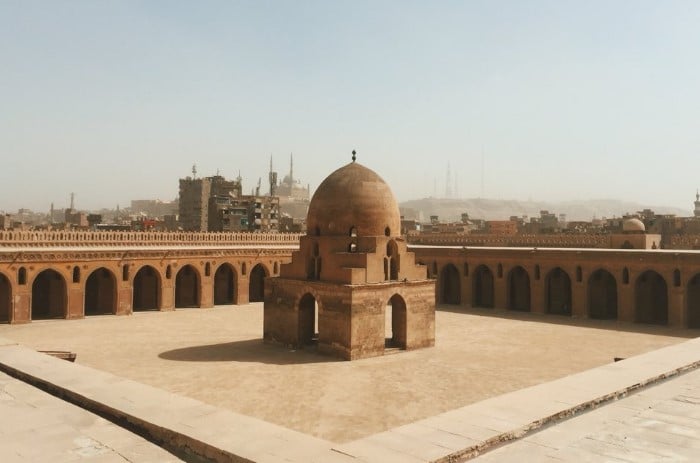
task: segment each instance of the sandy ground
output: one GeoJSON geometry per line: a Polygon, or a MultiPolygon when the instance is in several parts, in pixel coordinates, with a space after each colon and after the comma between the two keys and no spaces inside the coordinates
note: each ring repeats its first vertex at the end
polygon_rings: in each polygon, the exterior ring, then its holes
{"type": "Polygon", "coordinates": [[[74,351],[80,363],[335,442],[345,442],[440,413],[489,397],[608,363],[615,357],[628,357],[700,335],[699,330],[685,330],[601,321],[574,320],[552,316],[480,310],[455,312],[447,308],[437,311],[437,347],[351,362],[333,360],[310,351],[295,351],[262,343],[262,303],[248,305],[160,312],[137,313],[131,316],[97,316],[79,320],[57,320],[37,321],[27,325],[0,325],[0,335],[37,349],[74,351]]]}

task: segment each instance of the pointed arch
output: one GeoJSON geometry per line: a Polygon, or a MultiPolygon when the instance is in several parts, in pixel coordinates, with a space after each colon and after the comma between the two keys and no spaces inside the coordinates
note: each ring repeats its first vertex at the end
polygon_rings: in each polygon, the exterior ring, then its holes
{"type": "Polygon", "coordinates": [[[459,305],[461,302],[461,285],[459,272],[453,264],[449,263],[441,268],[440,276],[438,280],[439,294],[439,300],[441,304],[459,305]]]}
{"type": "Polygon", "coordinates": [[[251,269],[249,280],[249,302],[262,302],[264,299],[264,280],[269,275],[267,270],[263,264],[257,264],[251,269]]]}
{"type": "Polygon", "coordinates": [[[200,277],[195,267],[191,265],[185,265],[177,272],[175,280],[175,308],[190,308],[199,307],[201,302],[200,297],[201,293],[200,288],[200,277]]]}
{"type": "Polygon", "coordinates": [[[588,292],[587,296],[588,304],[588,316],[593,319],[617,319],[618,302],[617,283],[612,273],[604,269],[598,269],[592,273],[588,279],[588,292]]]}
{"type": "Polygon", "coordinates": [[[318,316],[318,303],[315,297],[310,293],[305,293],[300,299],[298,305],[298,337],[300,346],[309,345],[317,343],[319,335],[318,316]]]}
{"type": "Polygon", "coordinates": [[[116,301],[117,297],[116,288],[116,279],[113,273],[104,267],[100,267],[90,273],[85,284],[85,296],[84,307],[85,315],[112,314],[116,313],[116,301]]]}
{"type": "Polygon", "coordinates": [[[223,305],[234,304],[237,299],[237,287],[236,283],[237,279],[236,273],[234,267],[228,263],[222,263],[216,270],[214,277],[214,283],[213,287],[214,295],[214,305],[223,305]]]}
{"type": "Polygon", "coordinates": [[[509,302],[508,306],[510,310],[519,311],[530,311],[531,306],[530,295],[530,279],[526,270],[520,266],[515,266],[508,274],[508,298],[509,302]]]}
{"type": "Polygon", "coordinates": [[[0,323],[8,323],[11,321],[12,301],[12,287],[9,278],[4,275],[5,274],[0,273],[0,323]]]}
{"type": "Polygon", "coordinates": [[[400,255],[398,251],[398,247],[396,241],[392,239],[388,241],[386,248],[385,275],[385,279],[394,281],[399,279],[400,261],[400,255]]]}
{"type": "Polygon", "coordinates": [[[67,286],[64,277],[57,271],[50,269],[46,269],[39,273],[34,279],[32,286],[31,319],[34,320],[39,319],[62,318],[66,318],[67,312],[67,286]]]}
{"type": "Polygon", "coordinates": [[[635,283],[635,301],[636,321],[642,323],[658,324],[665,325],[668,321],[668,291],[665,279],[658,273],[652,270],[647,270],[638,277],[635,283]]]}
{"type": "Polygon", "coordinates": [[[571,287],[571,281],[569,276],[561,267],[556,267],[548,273],[545,280],[546,302],[546,309],[547,313],[562,315],[571,315],[572,298],[571,287]]]}
{"type": "Polygon", "coordinates": [[[385,316],[385,322],[390,317],[390,321],[385,325],[385,347],[390,347],[402,349],[406,349],[407,345],[407,310],[406,303],[402,296],[398,294],[394,294],[387,303],[387,312],[385,316]],[[387,331],[391,328],[390,332],[387,331]]]}
{"type": "Polygon", "coordinates": [[[472,303],[473,307],[492,308],[494,307],[494,277],[493,273],[488,266],[481,264],[473,271],[473,280],[472,303]]]}
{"type": "Polygon", "coordinates": [[[696,273],[689,281],[687,285],[687,328],[700,328],[700,273],[696,273]]]}
{"type": "Polygon", "coordinates": [[[149,265],[143,265],[137,272],[133,281],[133,301],[132,303],[133,311],[137,311],[160,310],[161,306],[161,296],[162,292],[161,275],[155,268],[149,265]]]}

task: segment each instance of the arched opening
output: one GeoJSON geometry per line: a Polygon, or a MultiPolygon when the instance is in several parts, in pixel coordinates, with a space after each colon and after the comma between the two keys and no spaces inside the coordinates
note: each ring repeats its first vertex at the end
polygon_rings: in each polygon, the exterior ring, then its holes
{"type": "Polygon", "coordinates": [[[668,318],[668,299],[667,284],[663,277],[654,271],[648,270],[640,275],[637,279],[635,285],[635,299],[636,321],[641,323],[660,324],[667,324],[668,318]]]}
{"type": "Polygon", "coordinates": [[[688,328],[700,328],[700,273],[698,273],[688,282],[687,289],[687,324],[688,328]]]}
{"type": "Polygon", "coordinates": [[[128,264],[124,264],[122,268],[122,281],[128,281],[129,279],[129,266],[128,264]]]}
{"type": "Polygon", "coordinates": [[[67,298],[66,283],[62,275],[53,270],[48,269],[43,271],[37,275],[32,284],[32,309],[31,318],[34,320],[39,319],[66,318],[67,298]]]}
{"type": "Polygon", "coordinates": [[[74,266],[73,269],[72,278],[72,282],[75,283],[79,283],[80,281],[80,269],[78,266],[74,266]]]}
{"type": "Polygon", "coordinates": [[[571,315],[571,307],[572,303],[571,292],[571,282],[567,273],[559,267],[557,267],[549,272],[546,278],[545,284],[546,292],[546,309],[548,313],[562,315],[571,315]]]}
{"type": "Polygon", "coordinates": [[[205,276],[209,277],[211,274],[211,265],[208,261],[206,264],[205,262],[205,276]]]}
{"type": "Polygon", "coordinates": [[[385,262],[385,279],[394,281],[399,279],[400,257],[398,251],[398,246],[394,240],[390,240],[387,244],[386,251],[387,258],[385,262]]]}
{"type": "Polygon", "coordinates": [[[25,285],[27,280],[27,273],[25,268],[21,266],[18,270],[18,277],[17,275],[19,285],[25,285]]]}
{"type": "Polygon", "coordinates": [[[385,319],[385,348],[393,348],[406,349],[407,341],[407,310],[405,301],[399,294],[395,294],[389,299],[386,310],[385,319]]]}
{"type": "Polygon", "coordinates": [[[9,323],[10,319],[11,311],[11,303],[12,299],[11,290],[11,285],[9,280],[4,274],[0,274],[0,323],[9,323]]]}
{"type": "Polygon", "coordinates": [[[452,264],[446,264],[441,271],[439,281],[438,280],[440,291],[440,303],[444,304],[457,305],[461,304],[461,293],[460,276],[456,267],[452,264]]]}
{"type": "Polygon", "coordinates": [[[592,273],[588,280],[588,313],[590,318],[595,319],[616,319],[618,302],[616,281],[613,275],[609,272],[603,269],[599,269],[592,273]]]}
{"type": "Polygon", "coordinates": [[[473,297],[472,303],[473,307],[494,308],[494,276],[490,269],[485,265],[479,265],[474,272],[473,281],[473,289],[472,293],[473,297]]]}
{"type": "Polygon", "coordinates": [[[310,293],[306,293],[299,301],[298,321],[299,333],[299,344],[302,346],[316,344],[318,341],[318,305],[316,299],[310,293]]]}
{"type": "Polygon", "coordinates": [[[217,268],[214,277],[214,305],[225,305],[232,304],[236,301],[236,296],[235,292],[236,288],[236,281],[234,269],[230,264],[224,263],[217,268]]]}
{"type": "Polygon", "coordinates": [[[160,296],[161,290],[160,277],[158,273],[153,267],[147,265],[140,268],[134,277],[133,286],[133,311],[160,310],[160,296]]]}
{"type": "Polygon", "coordinates": [[[264,299],[264,280],[267,275],[267,272],[265,268],[262,264],[258,264],[254,266],[250,273],[249,284],[249,302],[262,302],[264,299]]]}
{"type": "Polygon", "coordinates": [[[349,234],[350,237],[357,237],[357,232],[356,227],[352,226],[350,229],[349,234]]]}
{"type": "Polygon", "coordinates": [[[175,281],[175,308],[188,308],[199,307],[200,303],[200,293],[199,276],[193,266],[189,265],[184,265],[177,273],[175,281]]]}
{"type": "Polygon", "coordinates": [[[623,244],[621,245],[621,249],[634,249],[634,247],[629,240],[625,240],[623,244]]]}
{"type": "Polygon", "coordinates": [[[522,266],[517,266],[508,273],[508,287],[509,309],[516,311],[530,311],[530,280],[527,272],[522,266]]]}
{"type": "Polygon", "coordinates": [[[102,267],[97,269],[90,274],[86,280],[85,293],[85,306],[84,304],[85,315],[112,314],[116,313],[116,284],[114,275],[107,269],[102,267]]]}

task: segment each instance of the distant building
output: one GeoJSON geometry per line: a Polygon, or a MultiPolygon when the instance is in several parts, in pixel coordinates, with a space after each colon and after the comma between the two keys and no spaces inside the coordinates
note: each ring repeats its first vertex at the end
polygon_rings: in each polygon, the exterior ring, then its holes
{"type": "MultiPolygon", "coordinates": [[[[209,210],[212,203],[211,198],[219,197],[230,198],[236,198],[242,196],[242,183],[240,178],[233,181],[228,181],[223,177],[218,175],[213,177],[197,178],[188,177],[179,180],[179,204],[178,208],[180,225],[184,231],[210,231],[209,210]]],[[[212,201],[216,207],[217,201],[212,201]]]]}
{"type": "Polygon", "coordinates": [[[165,201],[149,199],[145,200],[132,200],[130,208],[131,214],[135,215],[139,215],[152,218],[161,218],[167,215],[173,215],[178,213],[178,201],[165,201]]]}

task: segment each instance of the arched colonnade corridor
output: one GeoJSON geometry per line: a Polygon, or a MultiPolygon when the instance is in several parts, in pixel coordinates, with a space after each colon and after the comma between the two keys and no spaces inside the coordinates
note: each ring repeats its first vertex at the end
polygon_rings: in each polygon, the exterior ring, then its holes
{"type": "Polygon", "coordinates": [[[646,324],[671,325],[693,328],[700,328],[700,267],[683,282],[682,273],[677,269],[667,276],[651,268],[635,272],[630,268],[618,269],[596,265],[590,270],[577,266],[567,268],[560,265],[525,265],[513,264],[508,267],[500,263],[461,263],[453,260],[441,262],[422,259],[434,271],[428,273],[437,278],[436,302],[440,304],[479,308],[496,308],[517,311],[606,320],[619,320],[646,324]]]}
{"type": "Polygon", "coordinates": [[[0,323],[24,322],[34,320],[76,318],[95,315],[126,314],[133,312],[205,307],[262,301],[264,297],[265,278],[279,270],[279,262],[254,264],[251,269],[248,263],[236,264],[224,261],[215,267],[208,262],[201,265],[190,263],[163,266],[147,263],[137,266],[126,265],[82,266],[45,266],[33,272],[23,265],[13,274],[0,270],[0,323]],[[24,320],[13,319],[15,305],[23,300],[27,301],[26,315],[24,320]]]}

